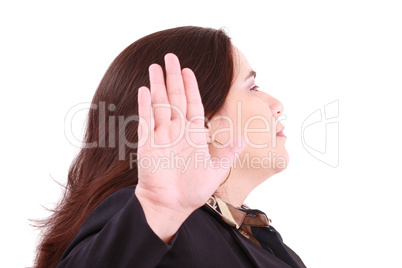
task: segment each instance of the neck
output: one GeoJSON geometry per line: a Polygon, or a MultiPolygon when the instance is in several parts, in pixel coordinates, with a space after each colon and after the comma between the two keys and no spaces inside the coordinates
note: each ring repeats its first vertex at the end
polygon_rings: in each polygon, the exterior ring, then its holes
{"type": "Polygon", "coordinates": [[[229,181],[220,187],[218,189],[215,193],[216,196],[228,203],[236,207],[241,207],[241,206],[244,202],[251,191],[245,192],[243,188],[241,191],[240,191],[232,186],[229,181]]]}
{"type": "Polygon", "coordinates": [[[216,190],[215,195],[226,202],[232,204],[233,206],[240,207],[244,202],[253,189],[257,187],[260,184],[268,178],[263,178],[258,176],[258,174],[244,174],[247,173],[243,170],[239,170],[233,169],[232,173],[226,182],[216,190]],[[244,179],[246,178],[254,178],[252,179],[244,179]]]}

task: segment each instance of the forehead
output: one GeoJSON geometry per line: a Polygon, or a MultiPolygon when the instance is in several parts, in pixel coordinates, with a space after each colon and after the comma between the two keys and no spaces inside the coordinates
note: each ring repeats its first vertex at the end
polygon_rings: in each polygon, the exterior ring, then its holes
{"type": "Polygon", "coordinates": [[[241,82],[240,80],[244,79],[250,71],[251,67],[247,59],[240,49],[239,49],[235,46],[233,46],[233,50],[234,68],[234,78],[236,82],[241,82]]]}

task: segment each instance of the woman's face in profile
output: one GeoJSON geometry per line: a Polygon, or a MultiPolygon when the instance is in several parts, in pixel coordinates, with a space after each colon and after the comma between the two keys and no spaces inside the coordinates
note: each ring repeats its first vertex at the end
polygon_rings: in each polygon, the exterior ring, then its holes
{"type": "MultiPolygon", "coordinates": [[[[212,131],[212,137],[224,144],[234,137],[242,136],[248,145],[239,157],[238,164],[245,164],[241,169],[246,169],[248,174],[253,173],[257,176],[266,177],[277,173],[286,168],[289,160],[288,154],[285,148],[286,137],[275,135],[285,127],[278,120],[278,116],[282,114],[284,108],[281,102],[270,95],[256,88],[255,75],[248,61],[244,55],[237,47],[233,46],[234,55],[234,82],[221,112],[212,118],[211,123],[212,131]]],[[[213,145],[211,151],[216,150],[213,145]]]]}

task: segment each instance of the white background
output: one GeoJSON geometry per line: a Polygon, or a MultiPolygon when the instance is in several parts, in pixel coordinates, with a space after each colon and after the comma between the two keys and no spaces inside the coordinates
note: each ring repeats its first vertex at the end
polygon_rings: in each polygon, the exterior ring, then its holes
{"type": "MultiPolygon", "coordinates": [[[[402,10],[400,1],[216,1],[150,1],[146,3],[115,1],[10,1],[0,4],[1,46],[0,52],[1,148],[1,250],[0,267],[23,267],[31,265],[38,234],[29,224],[28,219],[36,219],[48,215],[41,205],[52,208],[60,197],[60,188],[51,178],[64,184],[72,159],[78,151],[66,138],[64,132],[64,118],[70,108],[77,104],[90,102],[101,79],[109,64],[124,48],[142,36],[160,30],[178,26],[193,25],[218,28],[226,27],[234,43],[242,50],[257,73],[257,85],[283,102],[287,119],[283,122],[287,136],[286,147],[290,155],[290,163],[286,170],[272,177],[253,192],[245,202],[250,206],[265,211],[288,245],[300,256],[308,267],[402,267],[400,255],[402,248],[401,146],[402,34],[402,10]],[[305,142],[322,152],[326,135],[324,122],[305,132],[306,138],[302,140],[302,125],[308,116],[333,101],[339,101],[339,116],[330,122],[338,122],[339,133],[331,131],[331,143],[339,139],[339,165],[333,167],[312,156],[306,148],[305,142]]],[[[75,116],[73,128],[77,138],[82,135],[85,111],[75,116]]],[[[332,159],[337,159],[338,151],[331,151],[332,159]]]]}

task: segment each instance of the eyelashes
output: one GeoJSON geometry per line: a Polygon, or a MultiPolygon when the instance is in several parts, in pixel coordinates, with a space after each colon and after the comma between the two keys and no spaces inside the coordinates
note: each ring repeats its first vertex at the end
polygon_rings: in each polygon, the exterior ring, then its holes
{"type": "Polygon", "coordinates": [[[251,88],[249,88],[251,89],[249,90],[258,91],[259,87],[259,86],[256,85],[251,88]]]}

